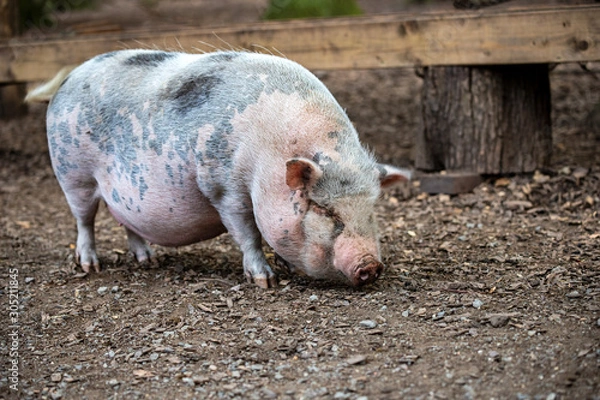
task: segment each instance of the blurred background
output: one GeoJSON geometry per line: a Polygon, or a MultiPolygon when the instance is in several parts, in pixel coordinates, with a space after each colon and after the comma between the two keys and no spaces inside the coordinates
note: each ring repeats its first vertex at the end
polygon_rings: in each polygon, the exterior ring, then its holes
{"type": "MultiPolygon", "coordinates": [[[[594,3],[594,0],[567,1],[551,0],[514,0],[506,2],[495,0],[313,0],[57,0],[19,0],[20,22],[20,37],[27,39],[38,39],[53,36],[65,37],[134,31],[216,27],[237,24],[255,23],[267,19],[305,17],[332,17],[342,15],[366,15],[405,12],[420,13],[444,11],[457,13],[462,11],[455,7],[455,3],[465,7],[475,7],[498,2],[495,8],[594,3]]],[[[421,80],[412,68],[394,68],[392,69],[313,71],[329,88],[347,111],[367,146],[373,149],[380,160],[404,166],[414,164],[414,138],[421,125],[421,80]]],[[[553,142],[553,165],[595,165],[600,161],[600,65],[594,63],[576,64],[559,64],[551,70],[553,142]]],[[[0,124],[0,147],[2,151],[33,152],[44,151],[45,139],[43,121],[44,105],[33,105],[30,110],[30,117],[22,121],[7,121],[0,124]],[[21,134],[24,124],[31,131],[40,131],[31,137],[25,137],[21,134]]],[[[215,47],[223,48],[227,45],[216,38],[214,42],[197,46],[202,50],[211,51],[215,47]]]]}

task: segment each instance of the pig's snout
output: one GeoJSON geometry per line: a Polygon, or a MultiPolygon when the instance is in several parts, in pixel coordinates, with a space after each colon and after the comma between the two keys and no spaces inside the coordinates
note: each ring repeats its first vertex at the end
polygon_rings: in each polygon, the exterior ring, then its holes
{"type": "Polygon", "coordinates": [[[354,286],[361,286],[369,284],[377,280],[383,271],[384,265],[373,257],[369,256],[361,260],[361,262],[354,272],[353,281],[354,286]]]}

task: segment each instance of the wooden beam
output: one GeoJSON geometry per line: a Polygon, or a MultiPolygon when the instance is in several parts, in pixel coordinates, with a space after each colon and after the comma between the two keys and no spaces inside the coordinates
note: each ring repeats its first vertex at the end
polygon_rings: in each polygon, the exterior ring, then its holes
{"type": "Polygon", "coordinates": [[[144,32],[98,35],[33,41],[13,39],[0,47],[0,82],[47,80],[65,65],[78,64],[100,53],[126,48],[153,47],[164,49],[192,51],[235,48],[282,53],[310,69],[347,69],[442,65],[520,64],[592,61],[600,60],[600,4],[497,11],[487,10],[421,14],[397,14],[335,19],[266,22],[248,25],[210,29],[189,29],[172,32],[144,32]]]}

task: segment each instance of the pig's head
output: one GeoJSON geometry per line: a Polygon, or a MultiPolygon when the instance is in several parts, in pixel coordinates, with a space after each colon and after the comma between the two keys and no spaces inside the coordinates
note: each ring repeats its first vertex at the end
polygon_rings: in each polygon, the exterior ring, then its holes
{"type": "Polygon", "coordinates": [[[285,182],[290,191],[290,205],[293,210],[292,222],[287,225],[278,239],[272,245],[275,251],[290,270],[304,274],[317,279],[325,279],[344,282],[353,286],[360,286],[371,283],[381,275],[384,266],[380,259],[377,232],[377,225],[374,208],[381,187],[389,186],[396,182],[410,180],[410,172],[385,165],[377,164],[373,161],[358,163],[333,162],[327,157],[315,157],[311,159],[298,157],[289,159],[286,164],[285,182]]]}

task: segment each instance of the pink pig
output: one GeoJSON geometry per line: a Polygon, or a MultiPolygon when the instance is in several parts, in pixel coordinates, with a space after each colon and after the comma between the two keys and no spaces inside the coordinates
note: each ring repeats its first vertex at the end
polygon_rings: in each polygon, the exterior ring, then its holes
{"type": "Polygon", "coordinates": [[[385,268],[380,260],[374,205],[383,186],[410,179],[410,172],[377,163],[361,145],[352,123],[324,85],[304,67],[283,58],[244,52],[220,52],[202,55],[144,50],[124,50],[97,56],[72,71],[61,83],[60,78],[31,93],[30,100],[51,98],[46,119],[52,166],[78,224],[77,255],[83,270],[100,269],[94,241],[94,219],[100,199],[104,201],[115,218],[125,226],[131,251],[141,263],[154,256],[146,241],[167,246],[181,246],[209,239],[228,231],[242,250],[245,277],[263,288],[278,284],[261,248],[263,239],[273,248],[279,260],[291,269],[318,279],[327,279],[359,286],[375,281],[385,268]]]}

